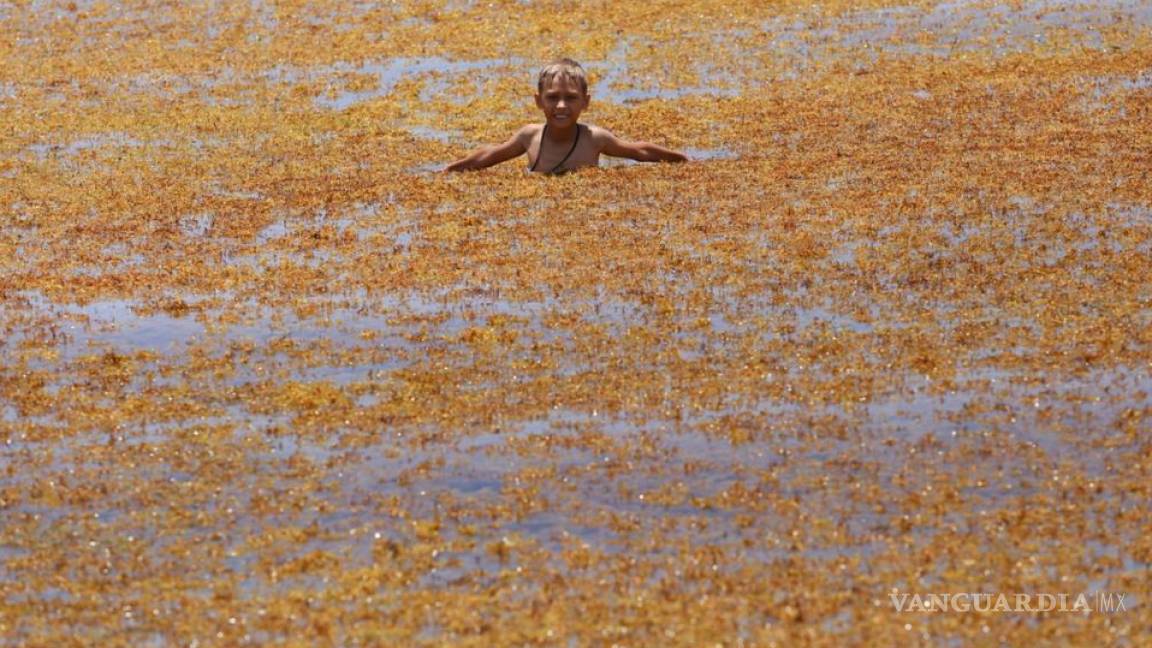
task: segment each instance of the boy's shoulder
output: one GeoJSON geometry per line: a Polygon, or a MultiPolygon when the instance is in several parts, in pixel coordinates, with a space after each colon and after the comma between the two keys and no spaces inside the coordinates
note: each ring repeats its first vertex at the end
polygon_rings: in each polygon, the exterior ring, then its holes
{"type": "Polygon", "coordinates": [[[515,141],[519,145],[527,149],[536,136],[538,136],[543,129],[543,124],[527,124],[518,129],[512,136],[511,141],[515,141]]]}
{"type": "Polygon", "coordinates": [[[606,142],[615,139],[615,137],[612,132],[605,128],[592,124],[582,124],[586,127],[592,141],[601,145],[606,142]]]}
{"type": "MultiPolygon", "coordinates": [[[[525,136],[531,137],[542,133],[546,124],[544,123],[530,123],[520,128],[516,133],[516,137],[525,136]]],[[[589,134],[594,138],[613,137],[612,133],[608,129],[592,124],[584,122],[580,122],[580,126],[584,127],[589,134]]]]}
{"type": "MultiPolygon", "coordinates": [[[[616,140],[616,137],[608,129],[592,124],[580,122],[580,126],[585,130],[585,135],[592,145],[600,149],[616,140]]],[[[527,150],[537,138],[542,136],[545,127],[545,123],[532,123],[523,126],[513,135],[513,139],[527,150]]]]}

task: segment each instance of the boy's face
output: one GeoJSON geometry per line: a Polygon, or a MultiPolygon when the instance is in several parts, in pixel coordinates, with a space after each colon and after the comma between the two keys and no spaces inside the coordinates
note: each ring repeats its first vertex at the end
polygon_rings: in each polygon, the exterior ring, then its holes
{"type": "Polygon", "coordinates": [[[587,107],[591,97],[583,91],[577,81],[565,76],[558,75],[546,82],[541,92],[535,95],[536,104],[543,112],[548,125],[554,128],[565,129],[576,124],[581,112],[587,107]]]}

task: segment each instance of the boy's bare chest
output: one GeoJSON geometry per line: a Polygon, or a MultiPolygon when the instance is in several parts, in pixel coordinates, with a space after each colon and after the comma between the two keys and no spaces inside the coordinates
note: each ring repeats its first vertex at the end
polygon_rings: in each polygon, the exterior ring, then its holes
{"type": "Polygon", "coordinates": [[[545,135],[543,130],[534,137],[528,151],[530,170],[547,173],[571,170],[582,167],[598,165],[599,155],[588,128],[581,125],[579,137],[560,141],[556,141],[545,135]]]}

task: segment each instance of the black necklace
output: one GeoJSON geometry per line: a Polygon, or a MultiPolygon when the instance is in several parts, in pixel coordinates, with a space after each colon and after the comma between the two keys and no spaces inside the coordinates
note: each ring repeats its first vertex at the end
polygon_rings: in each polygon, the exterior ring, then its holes
{"type": "MultiPolygon", "coordinates": [[[[577,132],[572,145],[570,149],[563,159],[550,170],[547,174],[555,174],[573,153],[579,141],[581,131],[581,127],[577,123],[577,132]]],[[[542,135],[540,150],[536,159],[530,168],[530,172],[534,172],[538,163],[539,163],[544,142],[547,135],[547,124],[545,124],[542,135]]]]}

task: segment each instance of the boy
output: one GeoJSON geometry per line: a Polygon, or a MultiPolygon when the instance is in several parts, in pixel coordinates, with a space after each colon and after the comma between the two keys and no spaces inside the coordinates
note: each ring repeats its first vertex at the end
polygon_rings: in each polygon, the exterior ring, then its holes
{"type": "Polygon", "coordinates": [[[444,171],[459,171],[485,168],[515,158],[527,152],[530,164],[529,171],[557,174],[588,166],[598,166],[600,154],[654,162],[683,162],[688,160],[684,154],[647,142],[622,141],[603,128],[578,123],[578,118],[590,102],[585,71],[576,61],[565,58],[549,64],[539,74],[535,103],[545,115],[545,124],[526,125],[504,143],[479,149],[445,167],[444,171]]]}

